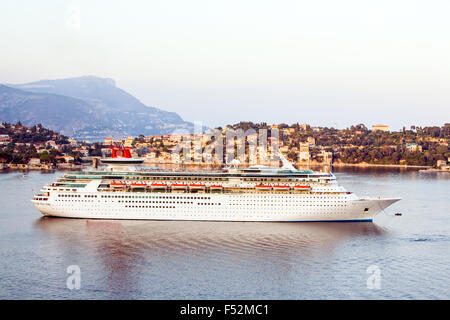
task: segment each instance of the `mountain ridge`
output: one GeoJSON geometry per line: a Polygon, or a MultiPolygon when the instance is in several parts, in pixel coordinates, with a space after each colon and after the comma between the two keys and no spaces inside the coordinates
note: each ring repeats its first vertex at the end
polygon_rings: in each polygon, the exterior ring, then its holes
{"type": "Polygon", "coordinates": [[[101,140],[107,137],[122,138],[126,136],[167,134],[175,131],[182,132],[192,132],[193,124],[185,121],[176,113],[145,105],[138,99],[121,88],[117,87],[113,79],[90,76],[52,80],[42,80],[21,84],[7,84],[1,85],[0,96],[0,120],[13,122],[19,120],[28,125],[36,124],[31,121],[38,121],[52,129],[61,131],[61,133],[83,140],[101,140]],[[48,104],[51,113],[46,112],[43,102],[48,104]],[[66,111],[73,116],[68,118],[64,115],[66,111]],[[7,90],[6,88],[12,89],[17,91],[7,90]]]}

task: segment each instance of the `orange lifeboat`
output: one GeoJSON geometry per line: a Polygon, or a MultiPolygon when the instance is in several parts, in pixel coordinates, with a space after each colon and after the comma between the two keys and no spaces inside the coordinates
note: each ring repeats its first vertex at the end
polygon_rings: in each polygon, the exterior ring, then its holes
{"type": "Polygon", "coordinates": [[[110,186],[114,188],[122,188],[126,187],[126,183],[121,181],[118,182],[114,181],[110,183],[110,186]]]}
{"type": "Polygon", "coordinates": [[[204,190],[206,187],[206,185],[204,184],[189,184],[189,188],[192,190],[204,190]]]}
{"type": "Polygon", "coordinates": [[[219,191],[223,190],[223,186],[221,185],[210,185],[209,187],[211,191],[219,191]]]}
{"type": "Polygon", "coordinates": [[[138,182],[134,181],[130,184],[131,188],[146,188],[147,186],[147,184],[143,182],[138,182]]]}
{"type": "Polygon", "coordinates": [[[311,186],[307,185],[295,185],[294,188],[294,190],[305,191],[307,191],[311,189],[311,186]]]}

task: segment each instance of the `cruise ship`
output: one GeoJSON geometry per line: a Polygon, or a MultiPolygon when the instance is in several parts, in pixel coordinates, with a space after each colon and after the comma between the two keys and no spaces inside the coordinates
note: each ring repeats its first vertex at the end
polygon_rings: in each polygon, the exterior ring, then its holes
{"type": "Polygon", "coordinates": [[[113,147],[113,158],[103,158],[101,162],[110,166],[105,170],[91,170],[67,173],[55,181],[43,187],[40,193],[33,197],[32,203],[45,216],[72,218],[101,219],[165,220],[277,222],[326,221],[372,221],[375,216],[386,208],[400,199],[396,198],[361,198],[338,184],[333,173],[315,172],[311,170],[298,170],[281,155],[282,167],[270,167],[259,165],[241,168],[236,162],[220,171],[207,171],[189,172],[130,169],[129,164],[140,164],[142,159],[132,158],[128,150],[113,147]]]}

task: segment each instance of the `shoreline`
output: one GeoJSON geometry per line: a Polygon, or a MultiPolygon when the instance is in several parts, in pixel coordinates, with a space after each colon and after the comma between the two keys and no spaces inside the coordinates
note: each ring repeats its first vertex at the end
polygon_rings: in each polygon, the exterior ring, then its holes
{"type": "Polygon", "coordinates": [[[432,166],[411,165],[390,164],[379,164],[359,163],[355,164],[347,163],[333,163],[332,166],[335,167],[377,167],[398,168],[410,168],[425,169],[432,168],[432,166]]]}
{"type": "MultiPolygon", "coordinates": [[[[83,163],[85,164],[75,165],[60,164],[55,167],[46,165],[40,166],[32,166],[25,164],[0,164],[0,171],[54,171],[77,170],[81,170],[92,165],[91,163],[83,163]]],[[[402,168],[425,169],[432,171],[438,170],[432,166],[422,165],[392,164],[381,164],[359,163],[348,163],[339,162],[330,164],[329,163],[317,164],[306,166],[307,167],[315,168],[320,167],[359,167],[368,168],[372,167],[391,168],[402,168]]],[[[191,167],[216,168],[221,167],[221,165],[206,163],[178,163],[178,164],[167,162],[150,162],[144,161],[144,166],[164,166],[191,167]]],[[[302,164],[294,163],[301,168],[305,166],[302,164]]]]}
{"type": "Polygon", "coordinates": [[[64,167],[65,166],[57,167],[44,166],[42,167],[36,167],[32,166],[32,167],[24,165],[15,165],[13,166],[0,166],[0,172],[16,171],[20,171],[24,172],[29,171],[40,171],[44,172],[61,171],[74,171],[81,170],[86,166],[82,166],[64,167]]]}
{"type": "Polygon", "coordinates": [[[436,172],[434,173],[441,172],[445,172],[450,173],[450,170],[438,169],[434,168],[431,168],[423,170],[419,170],[419,172],[424,173],[429,173],[436,172]]]}

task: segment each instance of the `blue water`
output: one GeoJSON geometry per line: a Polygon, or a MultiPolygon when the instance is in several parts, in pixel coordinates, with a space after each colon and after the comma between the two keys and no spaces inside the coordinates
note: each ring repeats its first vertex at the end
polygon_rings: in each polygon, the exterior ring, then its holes
{"type": "Polygon", "coordinates": [[[110,221],[43,218],[30,202],[33,192],[63,173],[0,173],[0,299],[7,299],[446,299],[450,299],[450,174],[421,174],[416,171],[342,170],[336,174],[341,184],[359,195],[398,197],[404,198],[376,217],[374,223],[266,223],[143,221],[110,221]],[[67,289],[67,267],[77,265],[80,269],[80,289],[67,289]],[[368,289],[367,279],[373,275],[366,272],[370,266],[379,270],[379,287],[368,289]],[[393,216],[400,211],[403,216],[393,216]]]}

